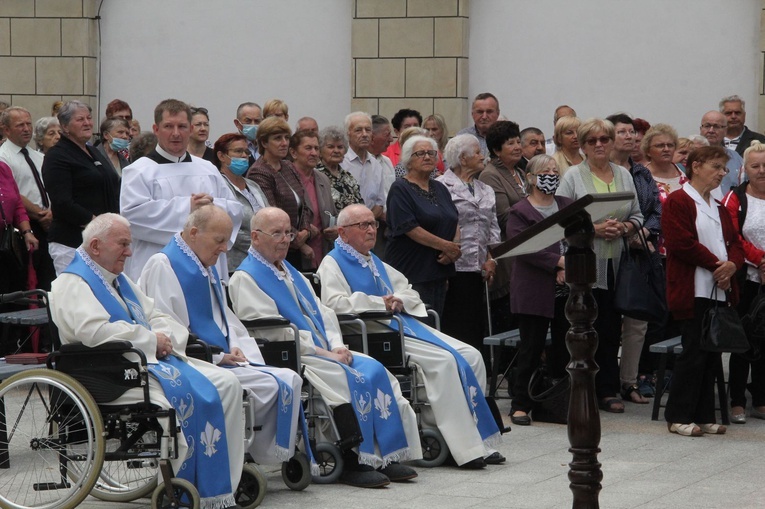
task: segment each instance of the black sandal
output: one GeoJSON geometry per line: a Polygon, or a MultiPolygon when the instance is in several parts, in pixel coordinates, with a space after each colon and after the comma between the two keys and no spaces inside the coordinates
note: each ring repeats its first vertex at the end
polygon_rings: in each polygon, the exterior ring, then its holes
{"type": "Polygon", "coordinates": [[[621,391],[621,396],[624,401],[629,401],[636,404],[648,404],[649,400],[644,396],[640,393],[639,388],[637,384],[631,384],[629,385],[623,385],[621,391]],[[634,400],[633,394],[637,396],[641,400],[634,400]]]}

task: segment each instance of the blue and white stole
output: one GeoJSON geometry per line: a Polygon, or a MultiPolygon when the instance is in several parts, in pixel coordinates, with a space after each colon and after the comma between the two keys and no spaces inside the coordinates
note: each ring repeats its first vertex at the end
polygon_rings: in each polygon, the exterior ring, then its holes
{"type": "MultiPolygon", "coordinates": [[[[183,291],[189,322],[189,330],[209,344],[219,347],[226,353],[230,353],[229,338],[229,329],[226,317],[226,305],[222,285],[215,266],[205,268],[194,252],[183,239],[180,233],[176,233],[174,237],[161,252],[166,255],[183,291]],[[206,298],[210,293],[210,285],[213,289],[216,303],[226,332],[223,333],[214,316],[212,299],[206,298]]],[[[299,406],[301,419],[304,420],[300,398],[294,399],[293,388],[268,370],[257,370],[274,378],[279,388],[276,435],[276,457],[281,461],[287,461],[295,454],[290,445],[296,429],[292,426],[293,405],[299,406]]],[[[263,366],[250,362],[251,366],[256,369],[263,366]]],[[[307,443],[307,432],[304,438],[307,443]]],[[[225,369],[230,366],[220,366],[225,369]]]]}
{"type": "MultiPolygon", "coordinates": [[[[226,508],[235,504],[230,476],[228,451],[223,408],[216,388],[204,375],[182,360],[172,355],[148,366],[151,373],[160,383],[167,399],[176,410],[177,418],[188,445],[188,454],[176,475],[191,482],[198,488],[202,507],[208,509],[226,508]],[[199,448],[195,438],[199,436],[199,448]]],[[[81,277],[89,286],[98,300],[110,316],[110,322],[125,321],[151,329],[138,299],[124,274],[118,274],[116,281],[117,292],[128,308],[124,309],[97,266],[83,249],[79,247],[72,262],[64,271],[81,277]]]]}
{"type": "MultiPolygon", "coordinates": [[[[350,366],[319,356],[315,358],[335,363],[344,369],[353,404],[364,441],[359,445],[359,462],[376,467],[384,466],[396,461],[405,461],[410,458],[411,452],[404,431],[402,420],[386,370],[380,363],[370,358],[358,355],[354,357],[350,366]],[[380,450],[382,459],[375,454],[375,439],[380,450]]],[[[286,276],[292,282],[296,295],[292,294],[282,274],[251,247],[248,255],[237,269],[246,272],[274,301],[281,316],[289,320],[302,330],[311,332],[315,346],[329,350],[324,323],[320,310],[301,274],[288,261],[281,262],[286,271],[286,276]]]]}
{"type": "MultiPolygon", "coordinates": [[[[470,366],[460,353],[433,333],[417,319],[404,313],[398,313],[404,324],[404,334],[444,349],[453,355],[457,363],[466,403],[473,416],[480,435],[486,446],[495,446],[500,439],[501,435],[481,388],[470,366]]],[[[328,253],[338,264],[348,283],[352,292],[360,292],[368,295],[385,296],[393,293],[391,282],[382,261],[370,251],[371,258],[367,260],[351,246],[338,237],[334,249],[328,253]]],[[[394,330],[398,330],[398,322],[392,319],[387,326],[394,330]]]]}

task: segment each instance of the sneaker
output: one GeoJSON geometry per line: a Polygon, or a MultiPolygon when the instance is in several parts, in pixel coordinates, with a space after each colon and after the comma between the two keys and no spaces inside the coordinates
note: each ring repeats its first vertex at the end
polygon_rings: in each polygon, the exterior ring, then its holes
{"type": "Polygon", "coordinates": [[[651,377],[644,375],[640,375],[637,381],[638,391],[642,396],[650,398],[655,396],[655,391],[653,383],[651,377]]]}

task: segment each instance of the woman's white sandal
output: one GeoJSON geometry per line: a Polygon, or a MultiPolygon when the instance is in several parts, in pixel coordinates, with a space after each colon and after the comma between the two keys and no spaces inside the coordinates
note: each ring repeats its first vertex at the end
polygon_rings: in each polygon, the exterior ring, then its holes
{"type": "Polygon", "coordinates": [[[704,432],[700,427],[692,423],[688,424],[674,423],[667,423],[668,430],[673,433],[678,434],[682,436],[691,436],[696,437],[703,436],[704,432]]]}
{"type": "Polygon", "coordinates": [[[700,427],[703,433],[712,434],[716,434],[721,435],[726,433],[727,429],[728,428],[724,425],[712,423],[710,424],[701,424],[700,427]]]}

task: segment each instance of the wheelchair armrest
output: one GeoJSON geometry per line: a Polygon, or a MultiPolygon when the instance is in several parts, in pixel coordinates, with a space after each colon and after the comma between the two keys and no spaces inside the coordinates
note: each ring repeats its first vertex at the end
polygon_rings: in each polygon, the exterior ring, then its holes
{"type": "Polygon", "coordinates": [[[86,346],[81,343],[74,343],[62,344],[60,349],[58,351],[62,354],[87,353],[123,353],[131,350],[133,346],[131,342],[126,340],[115,340],[93,347],[86,346]]]}
{"type": "Polygon", "coordinates": [[[258,347],[262,347],[270,343],[270,340],[269,340],[265,338],[257,337],[259,338],[254,338],[258,347]]]}
{"type": "Polygon", "coordinates": [[[354,313],[337,313],[336,315],[339,322],[347,322],[357,320],[361,317],[358,314],[354,313]]]}
{"type": "Polygon", "coordinates": [[[392,318],[394,314],[389,311],[385,311],[370,310],[358,314],[361,319],[379,319],[392,318]]]}
{"type": "Polygon", "coordinates": [[[287,319],[282,317],[265,317],[252,320],[242,320],[243,325],[247,328],[275,327],[282,326],[289,326],[291,322],[287,319]]]}

